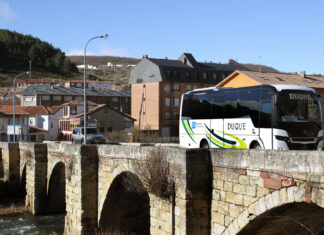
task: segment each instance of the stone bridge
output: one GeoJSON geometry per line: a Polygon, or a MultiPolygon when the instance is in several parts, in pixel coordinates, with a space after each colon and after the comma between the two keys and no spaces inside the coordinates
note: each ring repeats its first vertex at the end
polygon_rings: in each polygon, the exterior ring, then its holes
{"type": "MultiPolygon", "coordinates": [[[[305,217],[319,216],[324,205],[324,153],[320,151],[278,151],[246,150],[210,150],[190,149],[168,146],[102,145],[74,145],[67,143],[8,143],[0,142],[1,158],[4,180],[14,187],[26,188],[26,206],[31,214],[66,213],[64,229],[65,234],[91,234],[108,231],[134,232],[136,234],[233,234],[242,233],[255,223],[269,221],[261,218],[286,217],[280,214],[285,207],[297,211],[300,204],[313,206],[308,215],[304,210],[299,212],[299,217],[290,219],[296,221],[293,227],[303,226],[297,221],[304,221],[305,217]],[[143,175],[139,175],[135,167],[157,154],[167,160],[168,174],[173,180],[174,190],[170,198],[164,199],[151,192],[147,187],[143,175]],[[141,186],[143,190],[133,191],[125,186],[125,182],[132,182],[141,186]]],[[[324,224],[323,215],[318,223],[324,224]]],[[[319,228],[312,228],[318,233],[319,228]]]]}

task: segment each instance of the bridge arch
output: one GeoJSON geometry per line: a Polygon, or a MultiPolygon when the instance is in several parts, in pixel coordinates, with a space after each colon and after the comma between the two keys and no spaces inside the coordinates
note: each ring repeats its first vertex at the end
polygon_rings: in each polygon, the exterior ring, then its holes
{"type": "Polygon", "coordinates": [[[50,172],[48,179],[47,190],[47,212],[50,213],[65,213],[66,207],[66,182],[65,165],[64,163],[60,161],[55,164],[50,172]]]}
{"type": "Polygon", "coordinates": [[[144,187],[140,179],[133,173],[129,171],[123,171],[114,178],[110,185],[102,206],[101,212],[99,216],[99,232],[118,232],[134,234],[150,234],[150,201],[149,194],[144,187]],[[137,188],[131,187],[129,183],[135,184],[137,188]]]}
{"type": "Polygon", "coordinates": [[[256,201],[248,206],[237,218],[232,221],[222,233],[225,235],[236,234],[238,233],[257,217],[273,209],[281,207],[287,205],[296,203],[311,202],[315,204],[320,207],[322,206],[316,203],[318,202],[313,200],[309,201],[305,200],[307,192],[306,191],[305,186],[306,185],[302,184],[298,186],[293,186],[274,191],[260,198],[256,201]]]}

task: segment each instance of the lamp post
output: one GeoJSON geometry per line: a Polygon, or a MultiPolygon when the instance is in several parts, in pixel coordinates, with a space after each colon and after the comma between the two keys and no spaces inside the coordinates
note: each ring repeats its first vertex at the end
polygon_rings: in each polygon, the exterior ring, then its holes
{"type": "Polygon", "coordinates": [[[15,129],[15,89],[16,79],[20,76],[26,74],[27,74],[27,75],[31,73],[28,71],[26,72],[24,72],[17,75],[16,76],[13,81],[13,125],[14,133],[13,142],[16,142],[15,135],[16,134],[15,129]]]}
{"type": "Polygon", "coordinates": [[[100,38],[107,38],[108,36],[108,34],[104,34],[104,35],[94,37],[89,39],[86,44],[84,50],[84,85],[83,83],[84,89],[84,144],[88,143],[87,142],[87,129],[86,131],[87,123],[87,116],[86,118],[87,112],[87,108],[86,101],[87,103],[86,96],[86,49],[89,42],[95,39],[100,38]]]}

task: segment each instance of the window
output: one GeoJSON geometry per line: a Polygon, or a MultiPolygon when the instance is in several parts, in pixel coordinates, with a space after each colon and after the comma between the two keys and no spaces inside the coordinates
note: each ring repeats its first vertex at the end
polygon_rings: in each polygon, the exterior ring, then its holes
{"type": "Polygon", "coordinates": [[[217,80],[215,79],[217,79],[217,74],[215,72],[213,75],[213,79],[217,80]]]}
{"type": "Polygon", "coordinates": [[[77,83],[76,87],[77,86],[78,87],[82,87],[82,83],[77,83]]]}
{"type": "Polygon", "coordinates": [[[104,122],[100,122],[99,125],[99,131],[102,133],[104,133],[105,129],[104,131],[105,123],[104,122]]]}
{"type": "Polygon", "coordinates": [[[49,101],[50,100],[50,96],[48,95],[43,95],[41,99],[44,101],[49,101]]]}
{"type": "Polygon", "coordinates": [[[260,122],[260,127],[263,128],[271,128],[271,102],[269,101],[263,101],[261,104],[260,122]]]}
{"type": "Polygon", "coordinates": [[[70,106],[70,114],[72,115],[76,115],[77,113],[77,106],[70,106]]]}
{"type": "Polygon", "coordinates": [[[260,99],[260,90],[258,89],[245,89],[243,90],[238,92],[238,98],[237,113],[237,117],[242,118],[251,118],[252,121],[255,127],[259,127],[259,119],[260,99]]]}
{"type": "Polygon", "coordinates": [[[69,107],[65,106],[63,108],[63,116],[68,116],[69,115],[68,108],[69,107]]]}
{"type": "Polygon", "coordinates": [[[56,101],[61,101],[61,96],[53,96],[53,100],[56,101]]]}
{"type": "Polygon", "coordinates": [[[171,120],[171,113],[170,112],[166,112],[165,115],[165,119],[167,120],[171,120]]]}
{"type": "Polygon", "coordinates": [[[190,91],[192,89],[191,85],[187,85],[186,88],[187,91],[190,91]]]}
{"type": "Polygon", "coordinates": [[[76,84],[73,82],[71,82],[71,86],[74,86],[76,84]]]}
{"type": "Polygon", "coordinates": [[[170,105],[170,98],[165,98],[165,106],[169,107],[170,105]]]}
{"type": "Polygon", "coordinates": [[[187,78],[190,78],[191,74],[190,76],[190,72],[186,71],[185,74],[187,78]]]}
{"type": "Polygon", "coordinates": [[[166,84],[164,88],[165,91],[169,92],[171,90],[170,85],[171,84],[166,84]]]}
{"type": "Polygon", "coordinates": [[[224,118],[236,118],[237,116],[237,95],[236,91],[226,92],[225,107],[225,111],[224,118]]]}
{"type": "Polygon", "coordinates": [[[107,104],[104,108],[104,112],[107,113],[108,112],[108,108],[107,104]]]}
{"type": "Polygon", "coordinates": [[[166,75],[167,77],[171,77],[171,71],[170,70],[166,70],[166,75]]]}
{"type": "Polygon", "coordinates": [[[108,121],[107,124],[107,132],[112,132],[112,121],[108,121]]]}
{"type": "Polygon", "coordinates": [[[29,97],[26,97],[25,100],[27,102],[29,102],[33,100],[29,97]]]}
{"type": "Polygon", "coordinates": [[[179,84],[174,84],[173,87],[172,91],[177,92],[181,91],[180,90],[180,88],[179,84]]]}
{"type": "Polygon", "coordinates": [[[224,104],[225,98],[226,97],[222,96],[213,95],[211,105],[211,118],[214,119],[222,119],[224,114],[224,104]]]}
{"type": "Polygon", "coordinates": [[[72,96],[64,96],[64,102],[67,102],[72,101],[72,96]]]}
{"type": "Polygon", "coordinates": [[[29,125],[32,126],[34,126],[34,119],[30,119],[29,121],[29,125]]]}
{"type": "Polygon", "coordinates": [[[207,75],[204,71],[204,73],[202,73],[203,77],[203,79],[207,79],[207,75]]]}

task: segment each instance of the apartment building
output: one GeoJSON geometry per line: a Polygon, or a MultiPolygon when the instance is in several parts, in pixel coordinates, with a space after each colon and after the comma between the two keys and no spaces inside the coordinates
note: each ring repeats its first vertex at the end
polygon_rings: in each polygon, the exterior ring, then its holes
{"type": "MultiPolygon", "coordinates": [[[[86,88],[88,89],[105,90],[109,90],[113,89],[116,90],[116,84],[110,82],[102,81],[95,81],[90,80],[86,81],[86,88]]],[[[83,88],[84,86],[84,81],[82,80],[68,80],[70,81],[65,81],[64,86],[69,88],[70,87],[79,88],[83,88]]]]}

